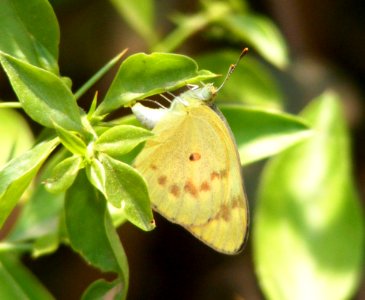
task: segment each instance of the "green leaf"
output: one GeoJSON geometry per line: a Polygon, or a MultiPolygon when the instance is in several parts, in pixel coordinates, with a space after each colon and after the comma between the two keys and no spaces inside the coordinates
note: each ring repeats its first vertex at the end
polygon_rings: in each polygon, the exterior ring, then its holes
{"type": "Polygon", "coordinates": [[[120,299],[121,295],[120,294],[121,284],[119,280],[116,280],[112,282],[108,282],[102,279],[100,279],[91,284],[88,288],[84,293],[81,299],[84,300],[108,299],[116,299],[114,300],[120,299]]]}
{"type": "Polygon", "coordinates": [[[238,14],[227,17],[220,20],[220,24],[244,41],[249,43],[266,59],[271,63],[280,68],[285,68],[289,62],[287,46],[283,37],[275,25],[271,21],[271,20],[265,17],[257,15],[250,13],[252,14],[238,14]]]}
{"type": "Polygon", "coordinates": [[[94,113],[96,109],[98,100],[97,98],[98,96],[98,92],[96,92],[93,99],[88,112],[87,113],[87,117],[89,121],[91,120],[94,113]]]}
{"type": "Polygon", "coordinates": [[[66,157],[66,150],[55,153],[42,168],[41,174],[35,184],[35,189],[32,194],[30,199],[25,203],[24,203],[19,215],[9,234],[6,238],[6,241],[15,242],[41,238],[46,235],[50,235],[54,232],[59,231],[60,216],[63,212],[64,198],[64,194],[54,194],[47,191],[44,184],[41,183],[49,178],[55,166],[66,157]]]}
{"type": "Polygon", "coordinates": [[[1,108],[0,111],[1,128],[0,133],[1,146],[0,149],[0,166],[4,165],[6,162],[22,153],[31,148],[34,143],[34,140],[32,132],[24,118],[14,110],[10,109],[1,108]]]}
{"type": "MultiPolygon", "coordinates": [[[[135,127],[139,127],[142,128],[141,124],[136,118],[133,114],[130,114],[114,120],[113,121],[108,123],[110,127],[111,125],[116,127],[122,125],[131,125],[135,127]]],[[[122,155],[118,155],[115,152],[112,156],[117,159],[131,165],[136,157],[142,149],[144,144],[140,144],[134,148],[130,151],[129,152],[122,155]]]]}
{"type": "Polygon", "coordinates": [[[326,93],[311,103],[302,114],[314,128],[315,134],[309,139],[289,149],[272,160],[266,167],[259,190],[253,237],[255,265],[261,286],[267,299],[332,299],[350,299],[359,282],[360,275],[363,270],[364,223],[362,210],[352,177],[349,137],[339,100],[334,94],[326,93]]]}
{"type": "Polygon", "coordinates": [[[46,186],[47,190],[53,193],[58,193],[66,191],[70,187],[74,181],[81,167],[83,160],[80,156],[72,156],[65,159],[61,162],[55,166],[52,172],[51,178],[46,180],[46,186]]]}
{"type": "Polygon", "coordinates": [[[43,142],[6,164],[0,172],[0,227],[2,225],[23,193],[30,183],[45,160],[59,143],[59,138],[43,142]]]}
{"type": "Polygon", "coordinates": [[[129,105],[138,100],[157,94],[176,89],[190,83],[194,83],[215,77],[214,73],[204,70],[198,71],[198,67],[195,61],[183,55],[162,53],[153,53],[149,55],[142,53],[129,56],[122,64],[113,82],[106,95],[104,100],[96,110],[96,114],[103,115],[123,106],[129,105]]]}
{"type": "Polygon", "coordinates": [[[125,216],[130,222],[145,231],[152,230],[155,226],[146,183],[139,173],[132,167],[124,163],[114,159],[104,154],[100,154],[100,159],[104,167],[106,176],[105,191],[107,200],[115,206],[123,208],[125,216]]]}
{"type": "Polygon", "coordinates": [[[93,148],[97,151],[103,152],[113,157],[117,158],[124,154],[128,153],[138,145],[146,140],[153,135],[150,131],[139,127],[128,125],[121,125],[110,128],[106,131],[97,139],[93,148]]]}
{"type": "Polygon", "coordinates": [[[22,1],[24,0],[1,0],[0,25],[1,30],[0,39],[0,51],[52,72],[58,75],[58,68],[57,64],[58,54],[58,47],[60,36],[57,20],[52,8],[48,1],[42,0],[22,1]]]}
{"type": "Polygon", "coordinates": [[[157,40],[155,25],[154,12],[154,0],[136,0],[132,1],[126,0],[111,0],[111,1],[119,12],[129,24],[150,46],[154,44],[157,40]]]}
{"type": "Polygon", "coordinates": [[[89,180],[92,185],[96,188],[106,197],[105,185],[106,179],[106,172],[104,167],[102,163],[96,158],[92,158],[88,163],[86,166],[86,173],[89,180]]]}
{"type": "Polygon", "coordinates": [[[223,114],[227,120],[236,140],[238,150],[243,164],[248,164],[276,154],[293,145],[309,137],[312,133],[304,119],[289,114],[255,108],[251,108],[243,106],[231,105],[233,106],[222,106],[221,109],[223,114]]]}
{"type": "Polygon", "coordinates": [[[63,145],[67,149],[72,153],[76,155],[78,155],[85,156],[85,155],[87,151],[87,147],[84,141],[78,136],[76,132],[73,132],[69,130],[66,130],[54,123],[54,127],[63,145]]]}
{"type": "MultiPolygon", "coordinates": [[[[283,97],[273,77],[265,67],[255,59],[250,57],[250,51],[243,59],[237,67],[232,75],[217,95],[217,101],[222,100],[232,102],[243,102],[251,105],[276,109],[280,109],[282,105],[282,99],[283,97]]],[[[217,74],[221,74],[224,76],[227,72],[229,67],[232,63],[235,63],[240,53],[229,50],[216,52],[201,56],[197,60],[200,67],[210,70],[217,74]]],[[[216,80],[217,86],[222,82],[223,77],[216,80]]]]}
{"type": "Polygon", "coordinates": [[[154,51],[165,52],[171,52],[178,48],[182,44],[190,37],[196,33],[203,30],[209,23],[211,21],[208,15],[204,12],[199,12],[199,13],[187,15],[174,15],[174,22],[178,26],[162,40],[158,44],[153,47],[154,51]]]}
{"type": "Polygon", "coordinates": [[[114,206],[109,202],[108,203],[108,209],[112,219],[112,221],[115,227],[118,227],[126,222],[127,222],[126,216],[125,216],[123,208],[117,208],[114,206]]]}
{"type": "Polygon", "coordinates": [[[127,260],[118,236],[112,224],[106,205],[106,201],[99,192],[90,185],[84,172],[80,172],[76,180],[66,194],[65,209],[65,221],[70,242],[72,247],[82,255],[89,263],[105,272],[117,272],[123,284],[123,299],[125,298],[128,288],[129,273],[127,260]]]}
{"type": "Polygon", "coordinates": [[[7,254],[0,254],[0,299],[18,299],[41,300],[50,300],[54,298],[41,284],[34,276],[31,272],[24,267],[15,256],[7,254]]]}
{"type": "Polygon", "coordinates": [[[59,77],[47,71],[31,65],[8,55],[0,52],[0,61],[10,80],[11,84],[21,103],[23,108],[32,119],[46,127],[53,128],[54,124],[68,130],[81,131],[82,126],[79,109],[71,91],[59,77]]]}

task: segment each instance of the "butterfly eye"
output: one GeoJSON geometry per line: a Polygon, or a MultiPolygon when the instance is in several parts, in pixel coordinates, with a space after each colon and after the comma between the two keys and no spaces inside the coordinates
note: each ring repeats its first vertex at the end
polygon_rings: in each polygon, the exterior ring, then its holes
{"type": "Polygon", "coordinates": [[[196,161],[200,160],[201,156],[199,153],[195,152],[196,153],[191,153],[189,157],[189,160],[192,161],[196,161]]]}

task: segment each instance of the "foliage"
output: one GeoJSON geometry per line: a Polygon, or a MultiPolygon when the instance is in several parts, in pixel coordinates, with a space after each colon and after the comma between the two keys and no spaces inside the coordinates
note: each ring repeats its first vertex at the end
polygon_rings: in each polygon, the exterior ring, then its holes
{"type": "MultiPolygon", "coordinates": [[[[130,164],[140,145],[152,135],[149,131],[138,126],[133,117],[111,120],[107,117],[113,112],[145,98],[206,80],[218,80],[213,72],[224,73],[228,65],[235,61],[236,52],[229,49],[204,54],[197,58],[200,66],[189,57],[170,53],[199,31],[208,32],[211,38],[249,44],[268,62],[282,70],[289,64],[287,49],[279,31],[271,21],[250,11],[243,1],[202,1],[200,10],[192,15],[174,15],[175,29],[162,39],[156,34],[154,0],[111,0],[116,8],[152,51],[165,51],[149,54],[137,53],[124,59],[103,101],[97,106],[97,97],[93,98],[88,113],[79,107],[77,100],[97,80],[119,61],[125,52],[113,59],[75,93],[71,89],[71,79],[60,75],[58,61],[59,27],[53,9],[46,0],[5,0],[0,2],[0,61],[19,100],[19,105],[31,119],[45,128],[34,146],[20,146],[20,136],[29,136],[29,128],[9,109],[14,103],[2,103],[0,112],[14,121],[2,122],[2,157],[9,158],[0,171],[0,223],[4,223],[22,196],[27,200],[14,228],[1,243],[0,292],[4,298],[52,299],[46,290],[19,262],[19,256],[8,252],[29,252],[36,257],[55,251],[61,243],[68,244],[90,264],[105,272],[114,272],[117,278],[110,283],[99,279],[86,290],[83,299],[98,299],[107,294],[117,299],[126,299],[129,273],[127,259],[114,227],[127,220],[146,232],[155,227],[145,181],[130,164]],[[7,135],[16,126],[19,134],[7,135]]],[[[242,162],[248,164],[278,154],[265,168],[254,218],[253,232],[255,264],[260,283],[266,296],[271,299],[341,299],[350,297],[356,286],[361,268],[363,241],[363,220],[352,178],[348,135],[339,100],[334,94],[326,93],[311,104],[298,116],[283,112],[283,97],[271,73],[258,59],[249,57],[237,70],[220,94],[218,100],[236,138],[242,162]],[[226,99],[235,100],[232,105],[226,99]]]]}

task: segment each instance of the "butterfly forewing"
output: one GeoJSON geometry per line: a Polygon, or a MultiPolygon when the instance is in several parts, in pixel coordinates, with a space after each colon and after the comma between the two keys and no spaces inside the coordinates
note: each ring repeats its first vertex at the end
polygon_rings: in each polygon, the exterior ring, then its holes
{"type": "Polygon", "coordinates": [[[222,171],[226,166],[226,159],[215,160],[215,156],[223,158],[225,151],[223,147],[209,147],[209,141],[217,137],[214,131],[209,125],[204,131],[200,129],[207,125],[205,118],[198,118],[194,115],[185,113],[171,115],[154,128],[155,137],[148,141],[135,163],[136,167],[140,170],[149,184],[151,200],[155,208],[164,216],[174,222],[184,225],[196,225],[205,224],[212,215],[219,210],[220,199],[224,198],[226,191],[223,186],[217,183],[217,178],[222,176],[222,171]]]}

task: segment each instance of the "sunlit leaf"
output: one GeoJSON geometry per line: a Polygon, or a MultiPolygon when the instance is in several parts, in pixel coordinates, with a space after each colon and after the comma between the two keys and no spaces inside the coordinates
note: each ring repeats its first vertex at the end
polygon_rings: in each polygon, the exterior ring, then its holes
{"type": "Polygon", "coordinates": [[[19,241],[27,241],[40,238],[58,231],[60,220],[60,215],[62,215],[62,210],[64,202],[64,193],[55,194],[47,191],[43,182],[50,177],[56,165],[61,161],[66,158],[66,151],[62,151],[55,153],[42,167],[41,174],[35,183],[35,188],[30,198],[24,203],[17,219],[10,232],[6,237],[6,241],[14,242],[19,241]]]}
{"type": "Polygon", "coordinates": [[[96,140],[94,148],[97,151],[103,152],[113,157],[119,157],[129,152],[133,149],[138,145],[153,135],[150,131],[139,127],[128,125],[118,125],[120,126],[115,126],[106,131],[96,140]]]}
{"type": "Polygon", "coordinates": [[[0,224],[1,226],[23,193],[30,183],[45,160],[59,143],[57,138],[52,140],[43,142],[16,158],[8,162],[0,172],[0,224]]]}
{"type": "Polygon", "coordinates": [[[10,109],[1,108],[0,111],[1,128],[0,133],[1,146],[0,149],[0,166],[1,166],[14,157],[15,157],[32,147],[34,143],[34,140],[32,132],[24,118],[14,110],[10,109]]]}
{"type": "Polygon", "coordinates": [[[252,14],[242,14],[232,15],[221,20],[222,27],[223,26],[245,42],[247,42],[265,58],[270,62],[280,68],[285,68],[288,64],[288,50],[284,39],[277,27],[273,24],[271,20],[263,16],[258,15],[252,14]]]}
{"type": "Polygon", "coordinates": [[[104,167],[106,176],[105,187],[105,192],[107,200],[115,206],[119,208],[121,206],[126,217],[131,222],[143,230],[151,230],[155,227],[146,183],[136,170],[129,165],[105,155],[100,155],[102,163],[104,167]]]}
{"type": "Polygon", "coordinates": [[[214,73],[204,70],[198,71],[198,67],[195,61],[188,57],[176,54],[158,53],[153,53],[149,55],[142,53],[138,53],[127,58],[122,64],[113,82],[106,95],[104,100],[96,110],[96,114],[101,115],[106,114],[120,107],[131,104],[137,100],[145,98],[149,96],[175,89],[184,86],[189,83],[194,83],[211,78],[215,77],[214,73]]]}
{"type": "Polygon", "coordinates": [[[77,155],[81,155],[81,156],[85,155],[87,146],[86,145],[84,141],[78,136],[76,132],[74,132],[65,129],[55,123],[54,122],[54,127],[63,145],[67,149],[72,153],[77,155]]]}
{"type": "Polygon", "coordinates": [[[58,47],[60,36],[57,20],[51,5],[45,0],[34,0],[30,1],[16,0],[1,0],[0,25],[1,30],[0,39],[0,51],[1,51],[31,64],[48,70],[58,75],[58,68],[57,64],[58,54],[58,47]]]}
{"type": "Polygon", "coordinates": [[[68,130],[81,131],[82,126],[79,108],[71,91],[59,77],[47,71],[34,66],[10,56],[0,53],[0,61],[8,76],[11,84],[23,108],[32,119],[46,127],[52,128],[55,123],[59,126],[68,130]]]}
{"type": "Polygon", "coordinates": [[[222,106],[220,107],[235,137],[239,153],[243,164],[248,164],[261,159],[274,155],[295,144],[307,138],[312,134],[308,124],[302,118],[284,113],[274,111],[252,108],[245,106],[231,106],[222,106]]]}
{"type": "Polygon", "coordinates": [[[75,179],[80,168],[83,160],[80,156],[72,156],[65,159],[54,167],[52,171],[51,177],[46,180],[45,184],[48,191],[55,193],[65,192],[72,184],[75,179]]]}
{"type": "Polygon", "coordinates": [[[313,136],[287,150],[272,160],[266,168],[259,190],[253,238],[256,270],[264,293],[268,299],[329,299],[334,300],[350,299],[359,282],[360,273],[363,271],[364,225],[363,215],[352,177],[349,137],[339,100],[334,94],[327,93],[311,103],[302,115],[314,128],[313,136]]]}

